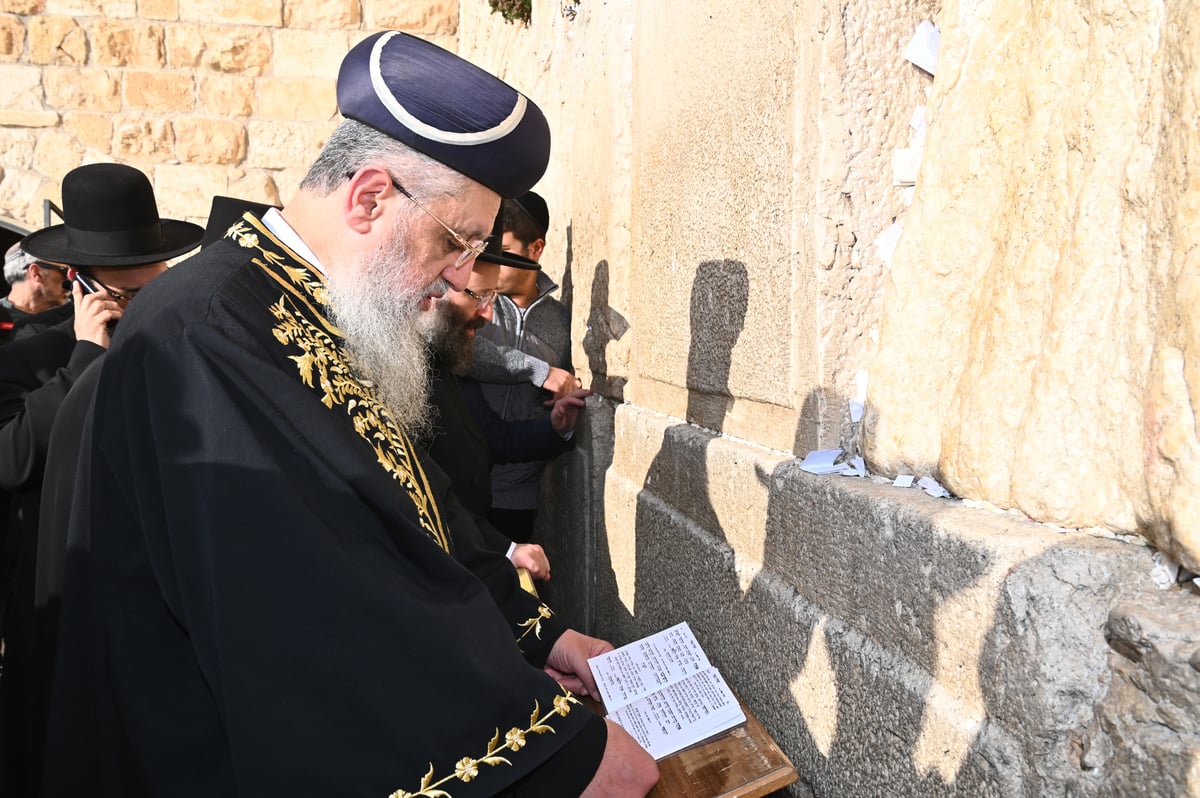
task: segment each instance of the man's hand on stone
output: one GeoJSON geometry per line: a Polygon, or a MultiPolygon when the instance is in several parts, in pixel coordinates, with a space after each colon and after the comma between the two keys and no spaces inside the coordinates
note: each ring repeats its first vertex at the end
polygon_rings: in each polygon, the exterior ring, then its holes
{"type": "Polygon", "coordinates": [[[593,394],[592,390],[579,388],[562,397],[547,400],[544,404],[551,409],[551,422],[553,429],[561,435],[574,430],[580,412],[586,405],[585,399],[593,394]]]}
{"type": "Polygon", "coordinates": [[[581,380],[565,369],[550,367],[548,375],[541,387],[553,393],[556,400],[562,398],[582,386],[581,380]]]}

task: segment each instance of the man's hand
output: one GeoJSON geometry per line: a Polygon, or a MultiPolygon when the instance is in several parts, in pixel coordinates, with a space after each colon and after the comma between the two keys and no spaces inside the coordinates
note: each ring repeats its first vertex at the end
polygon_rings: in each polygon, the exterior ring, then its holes
{"type": "Polygon", "coordinates": [[[581,380],[566,370],[556,367],[550,367],[548,375],[541,387],[555,394],[555,399],[562,398],[582,385],[581,380]]]}
{"type": "Polygon", "coordinates": [[[532,578],[541,581],[548,581],[550,577],[550,565],[547,557],[544,552],[543,547],[537,544],[517,544],[509,558],[515,567],[522,567],[526,569],[532,578]]]}
{"type": "Polygon", "coordinates": [[[574,430],[580,412],[586,405],[585,399],[593,394],[592,390],[579,388],[562,397],[548,400],[544,403],[547,407],[551,407],[551,424],[554,430],[560,434],[574,430]]]}
{"type": "Polygon", "coordinates": [[[569,629],[557,640],[548,657],[544,670],[552,676],[566,689],[581,695],[596,695],[598,690],[587,659],[614,649],[613,645],[606,641],[584,635],[574,630],[569,629]]]}
{"type": "Polygon", "coordinates": [[[110,339],[107,325],[123,316],[123,310],[118,302],[104,289],[100,289],[95,293],[84,293],[78,282],[72,281],[72,293],[75,307],[74,320],[74,333],[77,341],[89,341],[105,349],[109,348],[110,339]]]}
{"type": "Polygon", "coordinates": [[[658,767],[653,758],[619,725],[606,719],[608,735],[604,752],[599,768],[579,798],[644,798],[659,780],[658,767]]]}

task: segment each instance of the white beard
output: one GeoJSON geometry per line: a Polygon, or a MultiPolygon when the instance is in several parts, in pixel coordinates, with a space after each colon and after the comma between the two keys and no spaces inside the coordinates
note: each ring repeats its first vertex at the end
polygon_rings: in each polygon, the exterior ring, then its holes
{"type": "Polygon", "coordinates": [[[429,374],[425,337],[416,323],[424,297],[430,293],[444,291],[448,285],[440,278],[430,285],[417,285],[419,272],[409,260],[405,245],[407,225],[399,218],[390,239],[354,264],[328,276],[327,287],[332,317],[343,333],[355,367],[361,377],[373,383],[380,397],[402,429],[415,438],[427,437],[430,426],[428,395],[429,374]]]}

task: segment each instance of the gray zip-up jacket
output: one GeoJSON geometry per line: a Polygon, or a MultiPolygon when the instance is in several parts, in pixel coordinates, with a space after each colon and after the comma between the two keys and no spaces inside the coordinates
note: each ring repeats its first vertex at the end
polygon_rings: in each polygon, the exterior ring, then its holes
{"type": "MultiPolygon", "coordinates": [[[[542,271],[537,280],[538,296],[528,308],[520,309],[508,296],[496,296],[492,321],[477,332],[475,344],[475,361],[469,376],[482,383],[483,392],[490,406],[504,419],[509,421],[545,418],[550,412],[542,403],[552,395],[541,387],[552,365],[573,372],[571,359],[570,313],[567,307],[551,296],[559,286],[542,271]]],[[[538,490],[545,461],[527,463],[516,463],[494,466],[492,473],[492,506],[509,509],[532,509],[536,507],[538,490]]]]}

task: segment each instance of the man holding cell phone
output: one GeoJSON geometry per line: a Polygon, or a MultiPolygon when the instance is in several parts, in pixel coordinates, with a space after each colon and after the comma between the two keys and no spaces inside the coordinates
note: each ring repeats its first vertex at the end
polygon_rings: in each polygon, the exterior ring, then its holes
{"type": "Polygon", "coordinates": [[[66,267],[75,304],[75,316],[35,336],[0,347],[0,488],[13,492],[14,500],[8,527],[12,591],[4,600],[6,618],[3,674],[0,679],[0,795],[33,795],[39,770],[50,676],[45,653],[46,636],[40,633],[36,586],[39,510],[51,428],[66,397],[86,369],[107,351],[117,321],[138,291],[167,268],[167,261],[197,247],[204,231],[198,225],[159,217],[151,183],[141,171],[127,165],[103,163],[81,166],[65,175],[62,186],[63,223],[37,231],[22,240],[21,248],[40,262],[66,267]]]}

